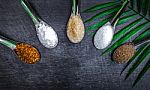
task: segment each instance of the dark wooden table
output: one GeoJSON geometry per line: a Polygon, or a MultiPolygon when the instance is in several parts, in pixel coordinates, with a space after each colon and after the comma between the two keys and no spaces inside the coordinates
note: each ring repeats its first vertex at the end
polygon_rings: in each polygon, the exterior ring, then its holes
{"type": "MultiPolygon", "coordinates": [[[[71,44],[66,36],[66,24],[70,15],[70,0],[29,0],[34,7],[38,13],[43,19],[45,21],[52,26],[58,34],[59,38],[59,43],[57,47],[53,49],[47,49],[41,45],[37,38],[34,26],[30,18],[24,10],[18,1],[19,0],[0,0],[0,33],[6,36],[15,40],[28,43],[38,48],[40,52],[42,57],[40,62],[34,65],[28,65],[22,62],[16,57],[15,53],[8,48],[0,44],[0,90],[30,90],[28,89],[37,90],[130,90],[132,85],[132,81],[136,78],[136,76],[140,69],[144,66],[142,64],[137,71],[126,81],[123,80],[126,72],[120,77],[120,73],[124,65],[118,65],[111,61],[110,55],[100,56],[101,50],[96,50],[92,42],[92,38],[87,35],[87,34],[82,42],[78,44],[71,44]]],[[[149,82],[150,80],[150,72],[148,72],[141,81],[138,86],[133,89],[138,90],[149,90],[150,86],[149,82]]],[[[110,0],[82,0],[81,10],[83,10],[89,6],[93,5],[98,3],[106,2],[110,0]]],[[[91,14],[81,14],[85,21],[91,14]]]]}

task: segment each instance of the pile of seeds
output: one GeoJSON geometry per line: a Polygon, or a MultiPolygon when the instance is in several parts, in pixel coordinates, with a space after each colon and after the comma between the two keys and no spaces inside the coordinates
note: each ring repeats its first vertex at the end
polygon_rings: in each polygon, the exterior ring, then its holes
{"type": "Polygon", "coordinates": [[[30,45],[25,43],[18,43],[16,46],[16,47],[15,51],[19,58],[23,61],[29,64],[33,64],[40,60],[40,55],[37,49],[30,45]]]}
{"type": "Polygon", "coordinates": [[[125,44],[119,47],[114,51],[113,55],[113,59],[116,63],[120,64],[128,62],[134,55],[136,51],[135,48],[135,47],[132,43],[129,43],[125,44]]]}

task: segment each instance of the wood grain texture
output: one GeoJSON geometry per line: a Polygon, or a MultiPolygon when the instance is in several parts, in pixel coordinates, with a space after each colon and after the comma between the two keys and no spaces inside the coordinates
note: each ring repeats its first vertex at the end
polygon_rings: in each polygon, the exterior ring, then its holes
{"type": "MultiPolygon", "coordinates": [[[[110,55],[100,56],[101,50],[96,50],[92,42],[92,38],[86,34],[82,42],[78,44],[71,44],[66,35],[66,26],[70,15],[71,7],[70,0],[29,0],[29,1],[38,13],[43,19],[45,21],[52,26],[58,34],[59,38],[59,43],[57,47],[53,49],[48,49],[43,47],[40,43],[37,37],[34,26],[30,18],[17,0],[0,0],[0,33],[6,36],[15,40],[28,43],[38,48],[41,54],[41,58],[40,62],[35,65],[28,65],[20,61],[11,50],[4,46],[0,44],[0,89],[3,90],[131,90],[132,82],[136,76],[138,71],[133,74],[131,78],[126,81],[123,81],[124,75],[120,77],[120,73],[124,65],[118,65],[111,61],[110,55]]],[[[139,82],[139,86],[134,88],[136,90],[149,90],[150,86],[149,84],[150,78],[150,71],[143,78],[142,82],[139,82]]],[[[82,0],[81,11],[92,5],[109,1],[111,0],[82,0]]],[[[90,15],[85,14],[81,14],[82,15],[84,22],[90,15]]],[[[141,66],[138,68],[142,68],[142,64],[141,66]]]]}

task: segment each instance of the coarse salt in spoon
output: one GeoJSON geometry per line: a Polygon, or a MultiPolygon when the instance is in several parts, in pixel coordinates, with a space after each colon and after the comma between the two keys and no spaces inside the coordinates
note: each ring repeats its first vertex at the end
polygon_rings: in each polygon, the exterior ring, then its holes
{"type": "Polygon", "coordinates": [[[121,16],[122,11],[125,9],[129,1],[130,0],[126,0],[123,4],[122,6],[115,16],[112,20],[111,22],[108,22],[99,29],[96,33],[94,37],[94,44],[97,49],[103,49],[107,47],[111,42],[114,34],[115,28],[120,16],[121,16]]]}
{"type": "Polygon", "coordinates": [[[30,5],[27,1],[28,0],[19,0],[22,5],[26,11],[32,19],[32,20],[34,23],[36,28],[37,34],[38,37],[40,42],[47,48],[53,48],[57,46],[58,42],[58,37],[56,33],[52,27],[38,17],[35,13],[30,5]]]}

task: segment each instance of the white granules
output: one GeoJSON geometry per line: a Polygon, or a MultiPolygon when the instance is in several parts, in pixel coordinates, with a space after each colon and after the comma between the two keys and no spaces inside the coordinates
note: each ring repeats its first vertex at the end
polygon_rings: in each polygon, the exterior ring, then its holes
{"type": "Polygon", "coordinates": [[[83,22],[80,15],[79,14],[77,15],[72,14],[70,17],[70,18],[67,25],[67,35],[69,39],[72,43],[77,43],[81,42],[82,38],[83,39],[85,32],[85,30],[83,22]]]}
{"type": "Polygon", "coordinates": [[[97,49],[103,49],[107,47],[111,42],[113,37],[114,32],[114,28],[112,27],[110,22],[107,23],[99,29],[95,35],[94,40],[94,44],[97,49]]]}
{"type": "Polygon", "coordinates": [[[35,25],[36,27],[37,34],[40,41],[46,48],[53,48],[57,46],[58,42],[58,38],[56,33],[53,29],[53,28],[43,21],[40,21],[39,23],[35,25]]]}

